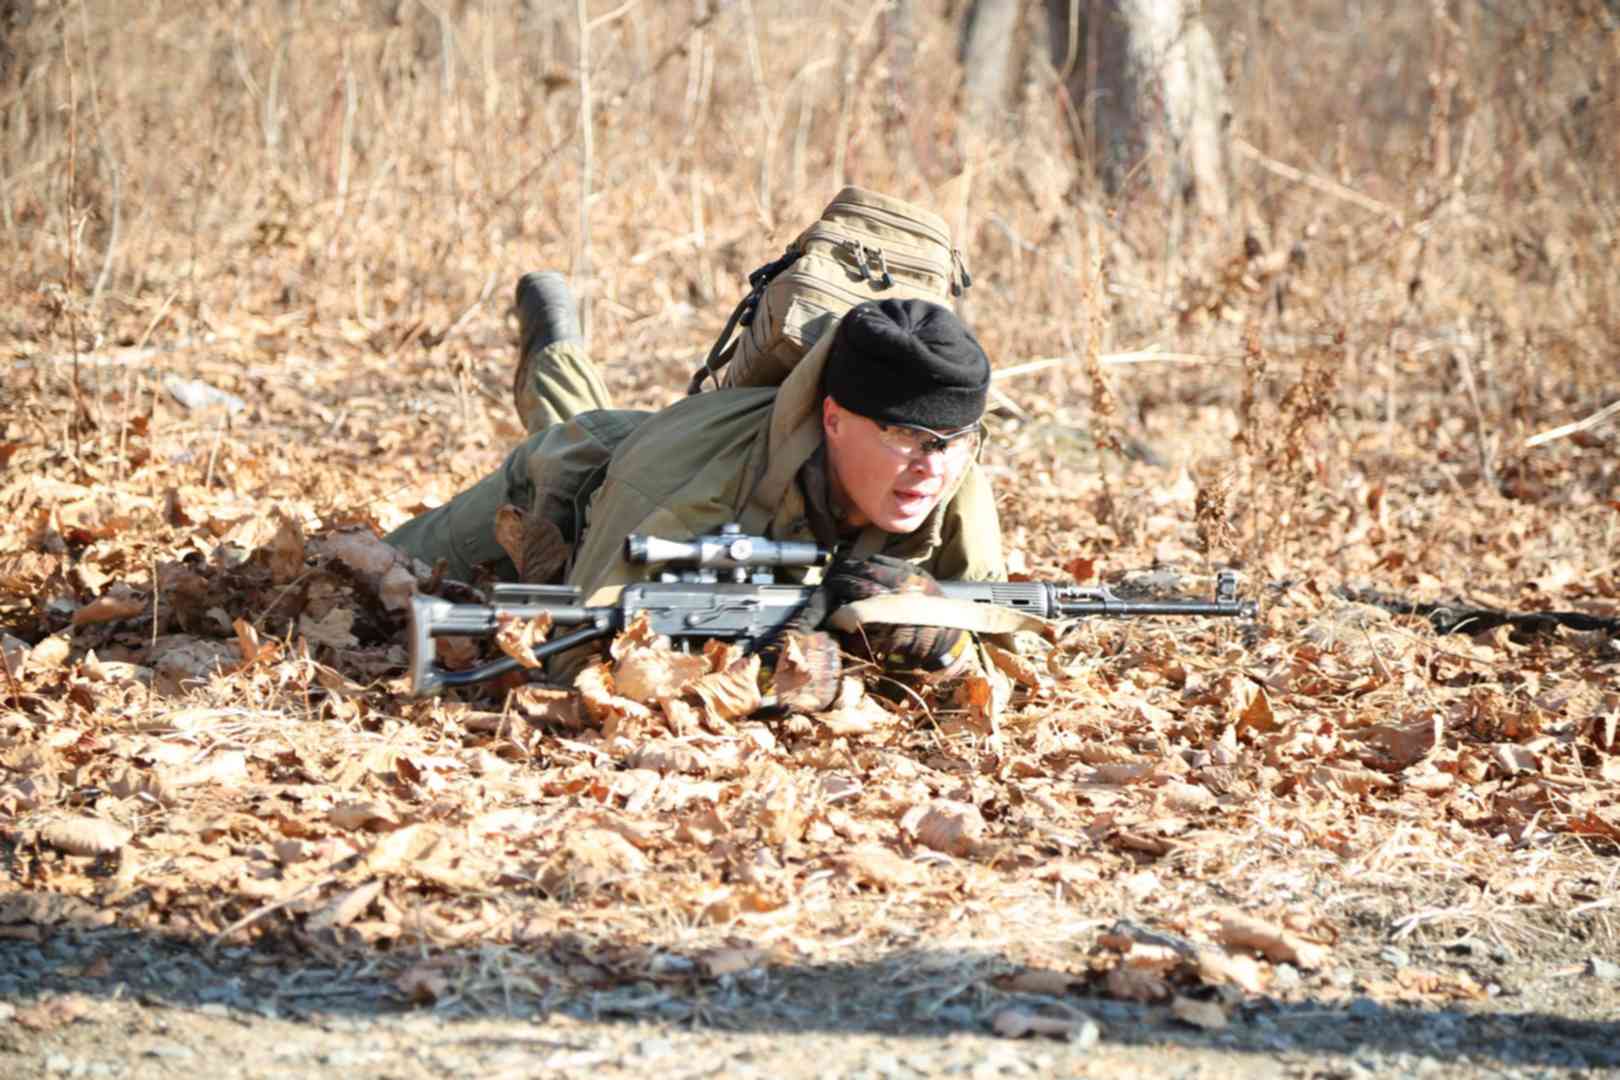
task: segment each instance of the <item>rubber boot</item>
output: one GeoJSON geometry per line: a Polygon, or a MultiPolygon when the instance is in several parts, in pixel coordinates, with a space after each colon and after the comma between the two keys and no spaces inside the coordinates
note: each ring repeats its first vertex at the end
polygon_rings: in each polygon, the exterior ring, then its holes
{"type": "Polygon", "coordinates": [[[583,341],[577,307],[566,279],[560,272],[530,272],[522,276],[517,283],[515,299],[520,331],[520,365],[534,352],[556,343],[583,341]]]}

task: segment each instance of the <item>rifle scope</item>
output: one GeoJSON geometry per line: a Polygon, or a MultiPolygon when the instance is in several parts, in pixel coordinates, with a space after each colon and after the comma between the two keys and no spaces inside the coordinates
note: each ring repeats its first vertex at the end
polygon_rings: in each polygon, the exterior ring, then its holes
{"type": "Polygon", "coordinates": [[[688,541],[675,541],[642,534],[630,534],[625,541],[626,559],[633,564],[669,563],[705,569],[733,569],[754,567],[805,566],[824,565],[831,557],[831,553],[812,543],[774,540],[744,534],[739,525],[727,524],[719,533],[696,537],[688,541]]]}

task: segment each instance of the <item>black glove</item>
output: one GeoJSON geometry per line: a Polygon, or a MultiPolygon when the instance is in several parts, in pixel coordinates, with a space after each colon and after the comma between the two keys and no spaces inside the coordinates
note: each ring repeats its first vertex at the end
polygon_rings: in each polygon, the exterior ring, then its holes
{"type": "MultiPolygon", "coordinates": [[[[957,628],[869,623],[845,642],[852,652],[867,655],[888,670],[920,670],[932,673],[954,668],[972,641],[968,632],[957,628]]],[[[873,556],[862,560],[836,559],[822,582],[834,609],[855,601],[902,592],[939,597],[943,592],[931,574],[910,562],[886,556],[873,556]]]]}

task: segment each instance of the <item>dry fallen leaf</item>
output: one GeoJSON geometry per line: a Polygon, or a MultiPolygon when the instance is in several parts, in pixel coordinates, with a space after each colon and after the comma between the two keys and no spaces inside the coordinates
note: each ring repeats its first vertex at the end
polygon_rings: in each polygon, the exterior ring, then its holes
{"type": "Polygon", "coordinates": [[[1403,724],[1374,724],[1356,730],[1351,734],[1381,751],[1385,764],[1396,769],[1406,768],[1424,759],[1439,745],[1444,729],[1443,719],[1437,715],[1403,724]]]}
{"type": "Polygon", "coordinates": [[[356,920],[371,904],[382,891],[383,881],[375,879],[367,883],[341,893],[328,904],[310,916],[305,923],[305,928],[311,931],[347,926],[356,920]]]}
{"type": "Polygon", "coordinates": [[[1508,775],[1519,773],[1539,771],[1540,766],[1536,755],[1525,747],[1513,744],[1496,744],[1493,748],[1497,764],[1508,775]]]}
{"type": "Polygon", "coordinates": [[[1041,1035],[1090,1044],[1095,1041],[1095,1033],[1088,1040],[1083,1033],[1096,1031],[1095,1022],[1083,1017],[1054,1017],[1015,1007],[1008,1007],[995,1013],[990,1023],[993,1033],[1005,1038],[1023,1038],[1030,1035],[1041,1035]]]}
{"type": "Polygon", "coordinates": [[[1360,796],[1393,788],[1396,782],[1387,775],[1353,762],[1342,762],[1335,764],[1320,764],[1311,769],[1306,779],[1307,783],[1316,788],[1360,796]]]}
{"type": "Polygon", "coordinates": [[[841,682],[838,694],[831,709],[815,715],[814,720],[834,735],[845,736],[871,734],[892,728],[897,722],[898,718],[866,692],[860,680],[846,676],[841,682]]]}
{"type": "Polygon", "coordinates": [[[1229,1019],[1224,1008],[1217,1001],[1199,1000],[1178,995],[1173,1000],[1170,1007],[1172,1016],[1183,1023],[1205,1030],[1222,1030],[1228,1026],[1229,1019]]]}
{"type": "Polygon", "coordinates": [[[951,706],[961,714],[951,721],[951,726],[983,736],[994,736],[1010,703],[1013,686],[1009,678],[993,665],[979,672],[971,673],[955,681],[950,697],[951,706]]]}
{"type": "Polygon", "coordinates": [[[569,833],[560,849],[541,873],[539,884],[547,893],[563,898],[627,884],[647,872],[649,865],[647,858],[618,832],[603,828],[588,828],[569,833]]]}
{"type": "Polygon", "coordinates": [[[613,683],[616,694],[644,705],[655,705],[663,697],[677,695],[692,681],[710,672],[709,662],[702,655],[681,653],[671,649],[666,640],[660,644],[629,647],[622,650],[613,667],[613,683]]]}
{"type": "Polygon", "coordinates": [[[1487,991],[1466,971],[1437,972],[1415,967],[1405,967],[1396,971],[1395,980],[1400,987],[1416,995],[1421,999],[1436,1000],[1456,999],[1461,1000],[1479,1000],[1488,996],[1487,991]]]}
{"type": "Polygon", "coordinates": [[[131,830],[114,822],[88,817],[75,817],[56,821],[44,826],[39,836],[48,844],[67,853],[82,856],[99,856],[117,852],[129,842],[133,835],[131,830]]]}
{"type": "Polygon", "coordinates": [[[359,642],[352,632],[355,616],[354,611],[346,608],[334,607],[318,620],[305,614],[299,616],[298,629],[312,644],[337,649],[353,648],[359,642]]]}
{"type": "Polygon", "coordinates": [[[1401,776],[1401,782],[1404,787],[1428,794],[1439,794],[1452,788],[1455,778],[1453,774],[1441,771],[1433,771],[1401,776]]]}
{"type": "Polygon", "coordinates": [[[82,995],[70,994],[47,1000],[17,1011],[13,1019],[16,1024],[31,1031],[47,1032],[89,1015],[93,1008],[91,1000],[82,995]]]}
{"type": "Polygon", "coordinates": [[[409,567],[409,559],[404,553],[386,543],[368,529],[350,528],[327,534],[309,541],[305,549],[319,558],[329,558],[339,560],[367,586],[375,591],[392,567],[409,567]]]}
{"type": "Polygon", "coordinates": [[[441,957],[422,961],[409,968],[394,980],[394,986],[410,1003],[421,1005],[431,1004],[448,995],[453,983],[441,957]]]}
{"type": "Polygon", "coordinates": [[[712,730],[728,730],[730,721],[748,716],[759,710],[764,699],[759,686],[760,657],[754,653],[727,668],[695,679],[684,687],[684,693],[697,699],[707,726],[712,730]]]}
{"type": "Polygon", "coordinates": [[[385,832],[399,827],[400,823],[390,807],[380,801],[368,800],[347,802],[336,805],[327,813],[327,819],[338,828],[348,830],[364,830],[374,832],[385,832]]]}
{"type": "Polygon", "coordinates": [[[160,641],[153,649],[152,664],[154,673],[153,686],[164,695],[180,695],[201,687],[211,679],[238,666],[242,657],[234,644],[187,636],[174,636],[160,641]]]}
{"type": "Polygon", "coordinates": [[[539,669],[545,662],[534,655],[534,648],[547,640],[553,627],[553,617],[546,611],[532,618],[521,618],[504,611],[498,611],[495,644],[508,656],[516,660],[526,669],[539,669]]]}
{"type": "Polygon", "coordinates": [[[64,635],[56,635],[43,639],[31,648],[28,659],[29,666],[40,669],[49,670],[60,666],[70,654],[71,645],[64,635]]]}
{"type": "Polygon", "coordinates": [[[1218,804],[1218,798],[1202,785],[1172,780],[1165,783],[1160,789],[1159,797],[1167,809],[1180,813],[1193,813],[1214,809],[1218,804]]]}
{"type": "Polygon", "coordinates": [[[1264,688],[1247,679],[1240,679],[1234,688],[1233,706],[1236,718],[1235,726],[1240,733],[1269,733],[1277,731],[1280,725],[1273,711],[1269,695],[1264,688]]]}
{"type": "Polygon", "coordinates": [[[302,527],[295,517],[278,511],[276,530],[261,550],[270,570],[273,584],[283,586],[295,581],[304,571],[306,555],[306,537],[302,527]]]}
{"type": "Polygon", "coordinates": [[[1160,1001],[1170,995],[1169,986],[1161,976],[1149,970],[1121,965],[1110,969],[1105,977],[1104,986],[1108,995],[1121,1000],[1148,1002],[1160,1001]]]}
{"type": "Polygon", "coordinates": [[[22,673],[29,654],[29,647],[26,642],[9,634],[0,633],[0,663],[8,675],[15,677],[22,673]]]}
{"type": "Polygon", "coordinates": [[[1038,689],[1050,681],[1042,669],[1023,656],[986,641],[981,644],[982,649],[996,667],[1006,675],[1024,686],[1034,689],[1038,689]]]}
{"type": "Polygon", "coordinates": [[[936,800],[931,803],[912,808],[901,820],[901,828],[926,846],[950,855],[963,856],[971,855],[980,848],[987,825],[976,806],[949,800],[936,800]]]}
{"type": "Polygon", "coordinates": [[[615,679],[606,662],[596,661],[586,667],[576,676],[574,685],[586,713],[592,722],[606,732],[614,730],[626,721],[647,722],[655,715],[646,705],[615,693],[615,679]]]}
{"type": "Polygon", "coordinates": [[[1061,996],[1083,989],[1085,980],[1070,973],[1049,969],[1031,969],[997,977],[993,981],[997,988],[1007,992],[1061,996]]]}
{"type": "Polygon", "coordinates": [[[1322,966],[1329,952],[1322,946],[1304,939],[1281,926],[1233,909],[1227,909],[1218,913],[1218,937],[1223,944],[1254,949],[1273,961],[1289,963],[1304,970],[1314,970],[1322,966]]]}
{"type": "Polygon", "coordinates": [[[707,979],[737,974],[757,968],[765,962],[766,956],[763,950],[752,947],[727,947],[708,950],[696,956],[696,967],[707,979]]]}
{"type": "Polygon", "coordinates": [[[521,715],[538,724],[545,725],[554,725],[567,731],[576,731],[584,726],[584,717],[579,696],[571,690],[526,683],[511,694],[512,705],[521,715]]]}
{"type": "Polygon", "coordinates": [[[656,770],[661,773],[674,772],[700,776],[734,772],[740,766],[741,750],[736,739],[711,736],[653,740],[637,749],[627,761],[631,768],[656,770]]]}
{"type": "Polygon", "coordinates": [[[77,627],[135,617],[146,608],[145,599],[126,593],[111,593],[102,596],[75,611],[72,618],[72,624],[77,627]]]}
{"type": "Polygon", "coordinates": [[[1180,966],[1184,958],[1182,951],[1170,945],[1139,941],[1131,943],[1122,957],[1122,963],[1132,968],[1163,974],[1168,973],[1180,966]]]}
{"type": "Polygon", "coordinates": [[[835,697],[840,686],[839,673],[842,663],[836,639],[828,634],[823,633],[810,636],[789,633],[774,666],[771,679],[772,690],[780,707],[786,711],[812,713],[826,709],[833,703],[823,695],[830,693],[835,697]]]}
{"type": "Polygon", "coordinates": [[[1265,980],[1258,963],[1250,956],[1225,952],[1214,948],[1200,948],[1197,954],[1198,976],[1206,983],[1213,985],[1227,983],[1237,986],[1250,994],[1259,994],[1265,990],[1265,980]]]}
{"type": "Polygon", "coordinates": [[[609,657],[614,660],[620,659],[632,649],[641,647],[660,648],[669,648],[671,644],[669,637],[655,631],[652,626],[650,613],[643,611],[637,613],[626,627],[614,638],[609,647],[609,657]]]}
{"type": "Polygon", "coordinates": [[[272,659],[279,651],[279,646],[274,643],[263,643],[256,628],[244,618],[238,618],[232,623],[236,636],[236,642],[244,665],[251,665],[263,659],[272,659]]]}
{"type": "Polygon", "coordinates": [[[879,889],[904,888],[919,884],[928,877],[927,868],[906,859],[886,847],[879,845],[857,845],[837,858],[838,865],[858,882],[879,889]]]}
{"type": "Polygon", "coordinates": [[[426,855],[441,839],[439,830],[432,826],[421,824],[414,824],[380,835],[366,855],[366,863],[373,873],[386,874],[408,871],[415,862],[426,855]]]}

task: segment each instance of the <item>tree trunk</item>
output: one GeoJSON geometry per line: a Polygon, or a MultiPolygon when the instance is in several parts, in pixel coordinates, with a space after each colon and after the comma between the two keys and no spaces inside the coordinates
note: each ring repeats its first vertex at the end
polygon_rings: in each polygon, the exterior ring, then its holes
{"type": "Polygon", "coordinates": [[[0,0],[0,87],[13,87],[21,85],[26,79],[29,58],[21,41],[34,15],[34,0],[0,0]]]}
{"type": "Polygon", "coordinates": [[[1013,48],[1020,12],[1019,0],[973,0],[967,11],[960,38],[959,52],[964,71],[963,98],[969,123],[974,129],[983,130],[995,124],[997,118],[1008,108],[1013,48]]]}
{"type": "Polygon", "coordinates": [[[1226,132],[1230,110],[1220,63],[1212,36],[1197,15],[1196,0],[1046,0],[1051,52],[1093,157],[1099,177],[1111,193],[1127,196],[1134,190],[1149,190],[1165,202],[1180,197],[1208,216],[1223,216],[1229,207],[1226,132]]]}

